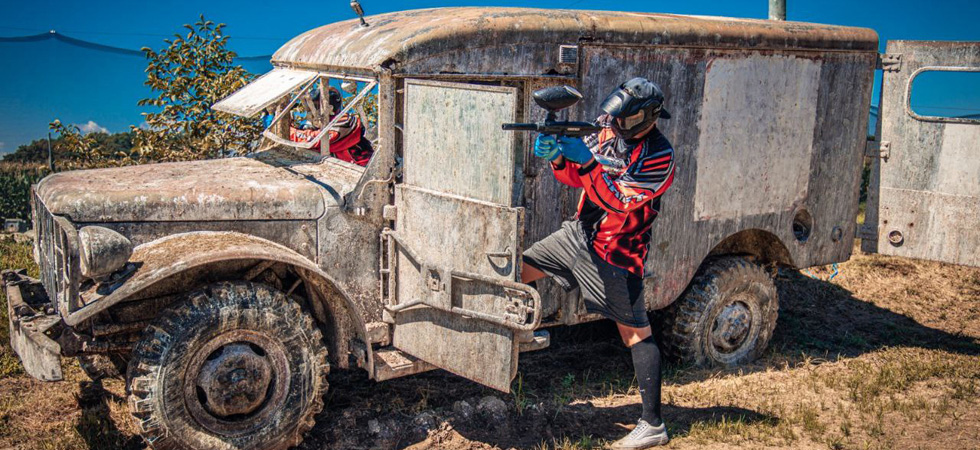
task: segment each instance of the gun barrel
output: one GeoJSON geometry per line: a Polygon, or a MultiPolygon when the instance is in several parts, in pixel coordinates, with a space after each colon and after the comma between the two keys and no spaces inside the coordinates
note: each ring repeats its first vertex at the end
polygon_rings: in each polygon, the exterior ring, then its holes
{"type": "Polygon", "coordinates": [[[538,131],[538,124],[532,123],[502,123],[502,129],[508,131],[538,131]]]}

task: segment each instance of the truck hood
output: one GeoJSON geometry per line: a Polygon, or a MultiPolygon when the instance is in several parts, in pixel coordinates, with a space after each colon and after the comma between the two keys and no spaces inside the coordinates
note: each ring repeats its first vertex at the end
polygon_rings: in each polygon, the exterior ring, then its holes
{"type": "Polygon", "coordinates": [[[351,174],[340,173],[340,186],[330,186],[329,168],[318,168],[316,177],[305,175],[309,170],[279,167],[249,158],[229,158],[225,159],[153,164],[104,169],[82,170],[54,174],[41,181],[36,188],[37,196],[53,214],[67,216],[74,222],[194,221],[235,220],[292,220],[315,219],[321,216],[327,207],[337,206],[351,174]]]}

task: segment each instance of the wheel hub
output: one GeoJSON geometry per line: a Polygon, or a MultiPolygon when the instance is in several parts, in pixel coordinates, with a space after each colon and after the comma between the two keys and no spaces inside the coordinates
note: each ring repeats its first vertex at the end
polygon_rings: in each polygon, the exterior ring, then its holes
{"type": "Polygon", "coordinates": [[[723,353],[730,353],[736,350],[743,344],[747,337],[751,328],[751,312],[747,305],[739,300],[726,306],[719,313],[715,319],[711,335],[712,343],[717,350],[723,353]]]}
{"type": "Polygon", "coordinates": [[[210,355],[198,373],[197,385],[203,394],[203,406],[210,413],[218,417],[226,418],[230,416],[248,414],[257,410],[265,401],[273,378],[272,367],[264,351],[255,346],[244,343],[233,343],[218,348],[210,355]]]}
{"type": "Polygon", "coordinates": [[[243,435],[261,427],[274,412],[283,407],[289,387],[290,375],[285,349],[279,341],[262,332],[240,329],[227,332],[213,338],[197,350],[187,366],[183,385],[184,403],[195,420],[210,431],[225,436],[243,435]]]}

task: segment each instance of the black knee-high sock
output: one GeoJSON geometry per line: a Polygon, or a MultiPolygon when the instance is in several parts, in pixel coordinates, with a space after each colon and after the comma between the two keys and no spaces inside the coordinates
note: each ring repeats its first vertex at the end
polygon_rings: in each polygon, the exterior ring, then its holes
{"type": "Polygon", "coordinates": [[[641,396],[643,411],[641,416],[645,421],[654,426],[658,426],[662,423],[661,410],[661,354],[654,339],[651,335],[631,347],[632,358],[641,396]]]}

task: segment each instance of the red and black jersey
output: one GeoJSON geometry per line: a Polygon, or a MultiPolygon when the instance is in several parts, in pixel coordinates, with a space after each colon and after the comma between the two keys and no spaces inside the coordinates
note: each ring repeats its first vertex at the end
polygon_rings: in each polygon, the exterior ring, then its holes
{"type": "Polygon", "coordinates": [[[642,277],[644,270],[644,263],[651,237],[651,226],[659,212],[661,196],[672,182],[674,174],[674,162],[672,145],[656,127],[639,142],[627,142],[616,136],[610,128],[605,128],[594,138],[585,140],[597,159],[585,166],[568,161],[553,167],[556,178],[565,185],[584,188],[578,207],[578,218],[587,237],[597,254],[609,263],[642,277]]]}
{"type": "MultiPolygon", "coordinates": [[[[336,158],[363,166],[367,165],[374,151],[370,141],[364,137],[365,131],[360,118],[357,114],[344,114],[328,133],[330,146],[329,151],[336,158]]],[[[319,129],[302,130],[290,126],[290,140],[298,142],[308,142],[312,140],[320,133],[319,129]]],[[[320,151],[320,143],[318,141],[310,150],[320,151]]]]}
{"type": "Polygon", "coordinates": [[[367,164],[373,154],[373,149],[369,140],[364,137],[365,131],[360,118],[357,114],[345,114],[329,132],[330,152],[337,158],[363,166],[367,164]]]}

